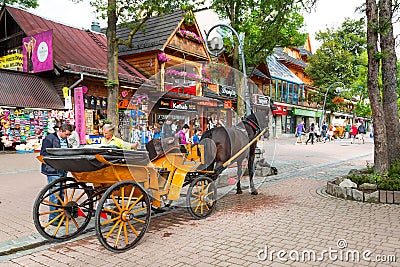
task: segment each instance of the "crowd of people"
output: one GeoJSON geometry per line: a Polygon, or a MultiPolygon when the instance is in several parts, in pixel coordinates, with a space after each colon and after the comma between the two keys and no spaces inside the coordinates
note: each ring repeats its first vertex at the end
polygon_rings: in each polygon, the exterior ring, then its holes
{"type": "Polygon", "coordinates": [[[316,142],[321,142],[326,143],[327,141],[332,142],[339,138],[351,139],[351,144],[358,143],[365,143],[365,139],[367,131],[364,122],[355,123],[351,124],[347,124],[344,126],[339,126],[332,124],[328,125],[325,121],[320,128],[317,123],[311,123],[308,128],[305,125],[303,120],[297,126],[295,134],[297,138],[296,140],[296,144],[301,144],[305,143],[306,145],[309,143],[313,144],[316,142]],[[307,139],[304,143],[304,135],[307,139]]]}

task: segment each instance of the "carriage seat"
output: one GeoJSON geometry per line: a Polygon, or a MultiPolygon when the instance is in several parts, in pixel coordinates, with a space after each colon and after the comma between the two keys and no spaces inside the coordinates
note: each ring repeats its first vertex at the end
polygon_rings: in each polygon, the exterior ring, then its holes
{"type": "Polygon", "coordinates": [[[160,158],[169,153],[179,153],[181,152],[178,140],[179,139],[172,137],[168,138],[157,138],[153,139],[146,144],[146,150],[148,151],[150,160],[153,161],[160,158]]]}
{"type": "Polygon", "coordinates": [[[147,166],[150,161],[149,156],[147,151],[135,151],[111,148],[72,148],[68,149],[58,148],[48,148],[47,151],[50,154],[42,159],[49,165],[56,169],[74,172],[87,172],[97,170],[109,166],[99,161],[95,158],[96,154],[100,155],[109,162],[115,164],[125,164],[125,163],[134,165],[147,166]]]}

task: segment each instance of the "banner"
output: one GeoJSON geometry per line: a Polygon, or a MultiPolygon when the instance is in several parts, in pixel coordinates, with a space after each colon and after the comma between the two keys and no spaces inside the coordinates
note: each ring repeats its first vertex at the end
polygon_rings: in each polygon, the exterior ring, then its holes
{"type": "Polygon", "coordinates": [[[85,136],[86,132],[85,117],[84,110],[84,106],[83,91],[82,87],[78,87],[74,89],[74,93],[75,113],[75,120],[76,132],[78,133],[80,140],[80,144],[86,144],[86,138],[85,136]]]}
{"type": "Polygon", "coordinates": [[[53,62],[52,39],[52,29],[44,32],[31,36],[26,37],[22,39],[23,68],[23,71],[26,72],[34,73],[51,70],[53,69],[53,62]]]}

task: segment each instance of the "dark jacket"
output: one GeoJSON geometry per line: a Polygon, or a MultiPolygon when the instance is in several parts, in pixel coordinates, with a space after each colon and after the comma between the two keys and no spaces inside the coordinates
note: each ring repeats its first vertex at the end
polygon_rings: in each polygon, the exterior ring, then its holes
{"type": "Polygon", "coordinates": [[[171,125],[169,125],[166,123],[164,123],[162,127],[162,136],[163,138],[174,137],[174,136],[171,125]]]}
{"type": "MultiPolygon", "coordinates": [[[[46,136],[46,137],[43,141],[40,153],[40,155],[47,156],[48,154],[49,153],[45,150],[48,148],[61,148],[60,141],[56,132],[46,136]]],[[[46,164],[42,163],[41,168],[41,173],[48,176],[50,175],[54,175],[54,176],[59,174],[57,170],[50,166],[46,164]]],[[[68,145],[68,140],[67,143],[68,145]]]]}

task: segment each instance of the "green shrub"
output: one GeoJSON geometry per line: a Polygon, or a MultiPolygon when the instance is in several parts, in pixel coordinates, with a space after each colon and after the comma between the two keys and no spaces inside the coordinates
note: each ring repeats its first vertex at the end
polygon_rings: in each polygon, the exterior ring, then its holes
{"type": "Polygon", "coordinates": [[[398,175],[394,176],[390,176],[383,179],[378,183],[378,189],[385,190],[400,191],[400,176],[398,175]]]}

